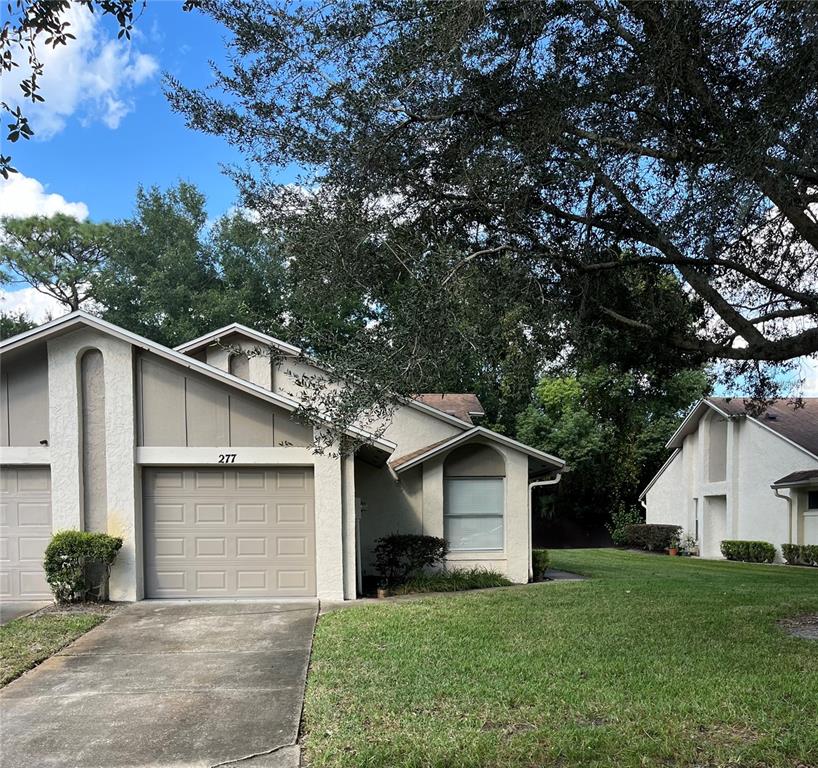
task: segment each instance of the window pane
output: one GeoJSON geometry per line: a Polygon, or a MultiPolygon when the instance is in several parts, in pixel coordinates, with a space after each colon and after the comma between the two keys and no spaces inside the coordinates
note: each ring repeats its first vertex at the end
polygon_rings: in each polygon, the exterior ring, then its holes
{"type": "Polygon", "coordinates": [[[811,510],[818,509],[818,491],[808,491],[808,508],[811,510]]]}
{"type": "Polygon", "coordinates": [[[445,517],[444,535],[449,544],[450,550],[477,549],[503,549],[503,522],[502,517],[475,516],[477,517],[445,517]]]}
{"type": "Polygon", "coordinates": [[[467,479],[454,479],[446,481],[446,488],[445,511],[446,515],[489,515],[494,516],[503,514],[503,480],[499,478],[469,478],[467,479]]]}

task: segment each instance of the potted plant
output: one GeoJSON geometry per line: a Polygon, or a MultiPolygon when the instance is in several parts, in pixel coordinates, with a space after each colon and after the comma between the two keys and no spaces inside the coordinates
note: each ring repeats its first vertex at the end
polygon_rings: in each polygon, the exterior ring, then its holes
{"type": "Polygon", "coordinates": [[[674,557],[678,555],[679,549],[680,537],[678,533],[671,533],[667,550],[669,556],[673,556],[674,557]]]}
{"type": "Polygon", "coordinates": [[[384,578],[378,581],[376,594],[378,599],[383,599],[389,596],[388,582],[384,578]]]}
{"type": "Polygon", "coordinates": [[[696,537],[689,533],[683,536],[680,541],[680,549],[683,554],[687,556],[696,556],[698,553],[698,545],[696,537]]]}

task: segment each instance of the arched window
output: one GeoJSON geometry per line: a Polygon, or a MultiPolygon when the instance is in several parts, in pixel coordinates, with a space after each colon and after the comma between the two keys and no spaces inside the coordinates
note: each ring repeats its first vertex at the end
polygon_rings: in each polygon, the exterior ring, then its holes
{"type": "Polygon", "coordinates": [[[473,551],[502,550],[504,546],[505,463],[501,454],[486,444],[470,444],[452,451],[447,457],[444,464],[444,535],[452,551],[473,551]]]}

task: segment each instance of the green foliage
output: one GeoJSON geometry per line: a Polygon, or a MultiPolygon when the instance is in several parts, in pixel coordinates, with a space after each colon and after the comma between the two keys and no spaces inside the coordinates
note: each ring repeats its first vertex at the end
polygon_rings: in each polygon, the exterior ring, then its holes
{"type": "Polygon", "coordinates": [[[815,351],[817,261],[803,256],[818,247],[818,225],[808,211],[814,203],[817,70],[815,4],[702,0],[670,3],[588,2],[443,3],[426,0],[342,0],[316,9],[304,0],[283,5],[273,0],[210,0],[203,9],[229,30],[229,62],[217,76],[222,91],[189,89],[171,76],[166,82],[168,98],[193,127],[223,137],[246,155],[248,172],[235,174],[246,201],[268,221],[288,221],[302,232],[301,264],[317,277],[316,291],[336,286],[386,322],[379,366],[411,387],[435,358],[435,342],[453,330],[480,349],[479,328],[496,328],[507,336],[558,336],[556,348],[568,356],[593,354],[623,369],[697,367],[707,360],[738,360],[751,375],[758,360],[778,361],[815,351]],[[270,166],[306,168],[297,185],[270,184],[270,166]],[[808,325],[782,328],[778,324],[797,316],[808,325]],[[482,295],[484,317],[474,323],[482,295]]]}
{"type": "Polygon", "coordinates": [[[532,565],[533,577],[535,581],[541,581],[544,577],[545,572],[547,571],[550,565],[550,556],[548,550],[542,549],[534,549],[532,552],[532,565]]]}
{"type": "Polygon", "coordinates": [[[761,541],[741,540],[723,540],[720,545],[721,552],[726,559],[731,560],[756,563],[773,563],[775,556],[775,548],[773,544],[761,541]]]}
{"type": "Polygon", "coordinates": [[[23,282],[54,298],[71,310],[78,310],[84,302],[95,298],[97,277],[111,249],[113,229],[111,225],[82,222],[62,213],[50,217],[38,216],[26,218],[5,218],[0,221],[3,236],[0,242],[0,282],[23,282]]]}
{"type": "Polygon", "coordinates": [[[813,566],[818,567],[818,545],[810,545],[782,544],[781,547],[784,560],[787,564],[792,565],[813,566]]]}
{"type": "Polygon", "coordinates": [[[424,568],[439,565],[443,562],[448,552],[448,544],[443,538],[414,534],[392,534],[376,540],[374,550],[376,570],[387,585],[394,585],[406,582],[409,577],[415,575],[424,568]]]}
{"type": "Polygon", "coordinates": [[[90,573],[95,566],[102,566],[107,573],[123,543],[121,538],[101,533],[71,530],[55,533],[45,550],[44,565],[47,580],[58,602],[74,602],[84,600],[93,586],[91,582],[90,573]]]}
{"type": "Polygon", "coordinates": [[[608,518],[612,514],[628,516],[638,501],[638,495],[666,459],[665,443],[676,429],[689,406],[709,391],[709,381],[703,371],[686,369],[669,371],[625,371],[587,361],[574,376],[550,376],[542,379],[534,391],[534,402],[517,418],[517,437],[524,442],[564,458],[570,470],[561,481],[552,514],[555,518],[568,517],[578,520],[587,528],[606,524],[611,533],[617,526],[608,518]]]}
{"type": "Polygon", "coordinates": [[[632,546],[641,548],[651,551],[661,551],[678,545],[682,527],[674,525],[652,524],[631,524],[624,527],[624,535],[626,543],[632,546]]]}
{"type": "Polygon", "coordinates": [[[498,572],[479,568],[470,569],[454,569],[441,571],[430,574],[418,574],[409,578],[391,589],[392,593],[396,595],[437,592],[452,592],[496,587],[511,586],[512,582],[498,572]]]}
{"type": "Polygon", "coordinates": [[[21,311],[16,313],[0,312],[0,340],[4,340],[18,334],[31,329],[36,326],[25,313],[21,311]]]}
{"type": "Polygon", "coordinates": [[[623,505],[613,511],[611,515],[611,521],[605,525],[611,536],[613,543],[619,547],[628,543],[627,527],[631,525],[636,525],[644,522],[644,513],[641,507],[635,506],[627,507],[623,505]]]}

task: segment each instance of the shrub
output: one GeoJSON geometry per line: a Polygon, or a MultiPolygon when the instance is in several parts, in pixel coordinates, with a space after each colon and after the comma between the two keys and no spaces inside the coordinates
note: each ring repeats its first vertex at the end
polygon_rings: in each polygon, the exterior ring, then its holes
{"type": "Polygon", "coordinates": [[[420,574],[409,579],[392,590],[393,594],[406,594],[436,592],[448,592],[506,586],[511,586],[512,582],[498,572],[477,568],[472,569],[455,569],[429,574],[420,574]]]}
{"type": "Polygon", "coordinates": [[[775,557],[775,547],[771,543],[760,541],[734,540],[723,540],[720,546],[722,554],[729,560],[759,563],[772,563],[775,557]]]}
{"type": "Polygon", "coordinates": [[[787,564],[794,565],[800,565],[818,567],[818,545],[810,545],[782,544],[781,547],[784,558],[787,564]]]}
{"type": "Polygon", "coordinates": [[[628,544],[627,534],[626,530],[629,525],[643,524],[644,518],[643,512],[638,506],[626,507],[623,505],[614,510],[611,514],[611,520],[605,526],[611,536],[614,545],[620,546],[628,544]]]}
{"type": "Polygon", "coordinates": [[[447,542],[443,538],[414,534],[393,534],[376,540],[374,551],[375,557],[375,567],[381,577],[390,585],[402,583],[426,567],[438,565],[443,562],[448,552],[447,542]]]}
{"type": "Polygon", "coordinates": [[[681,532],[681,526],[658,524],[631,524],[626,526],[624,533],[626,542],[632,546],[639,547],[651,551],[663,551],[675,543],[677,546],[681,532]]]}
{"type": "Polygon", "coordinates": [[[107,581],[110,569],[122,544],[122,539],[101,533],[68,530],[55,533],[45,551],[44,566],[47,580],[58,602],[73,602],[85,600],[95,586],[98,590],[98,598],[107,599],[107,581]],[[95,584],[93,579],[94,571],[101,572],[102,584],[95,584]]]}
{"type": "Polygon", "coordinates": [[[548,569],[550,564],[550,556],[548,551],[544,549],[534,549],[532,552],[532,565],[533,577],[535,581],[539,581],[543,580],[545,573],[548,569]]]}

